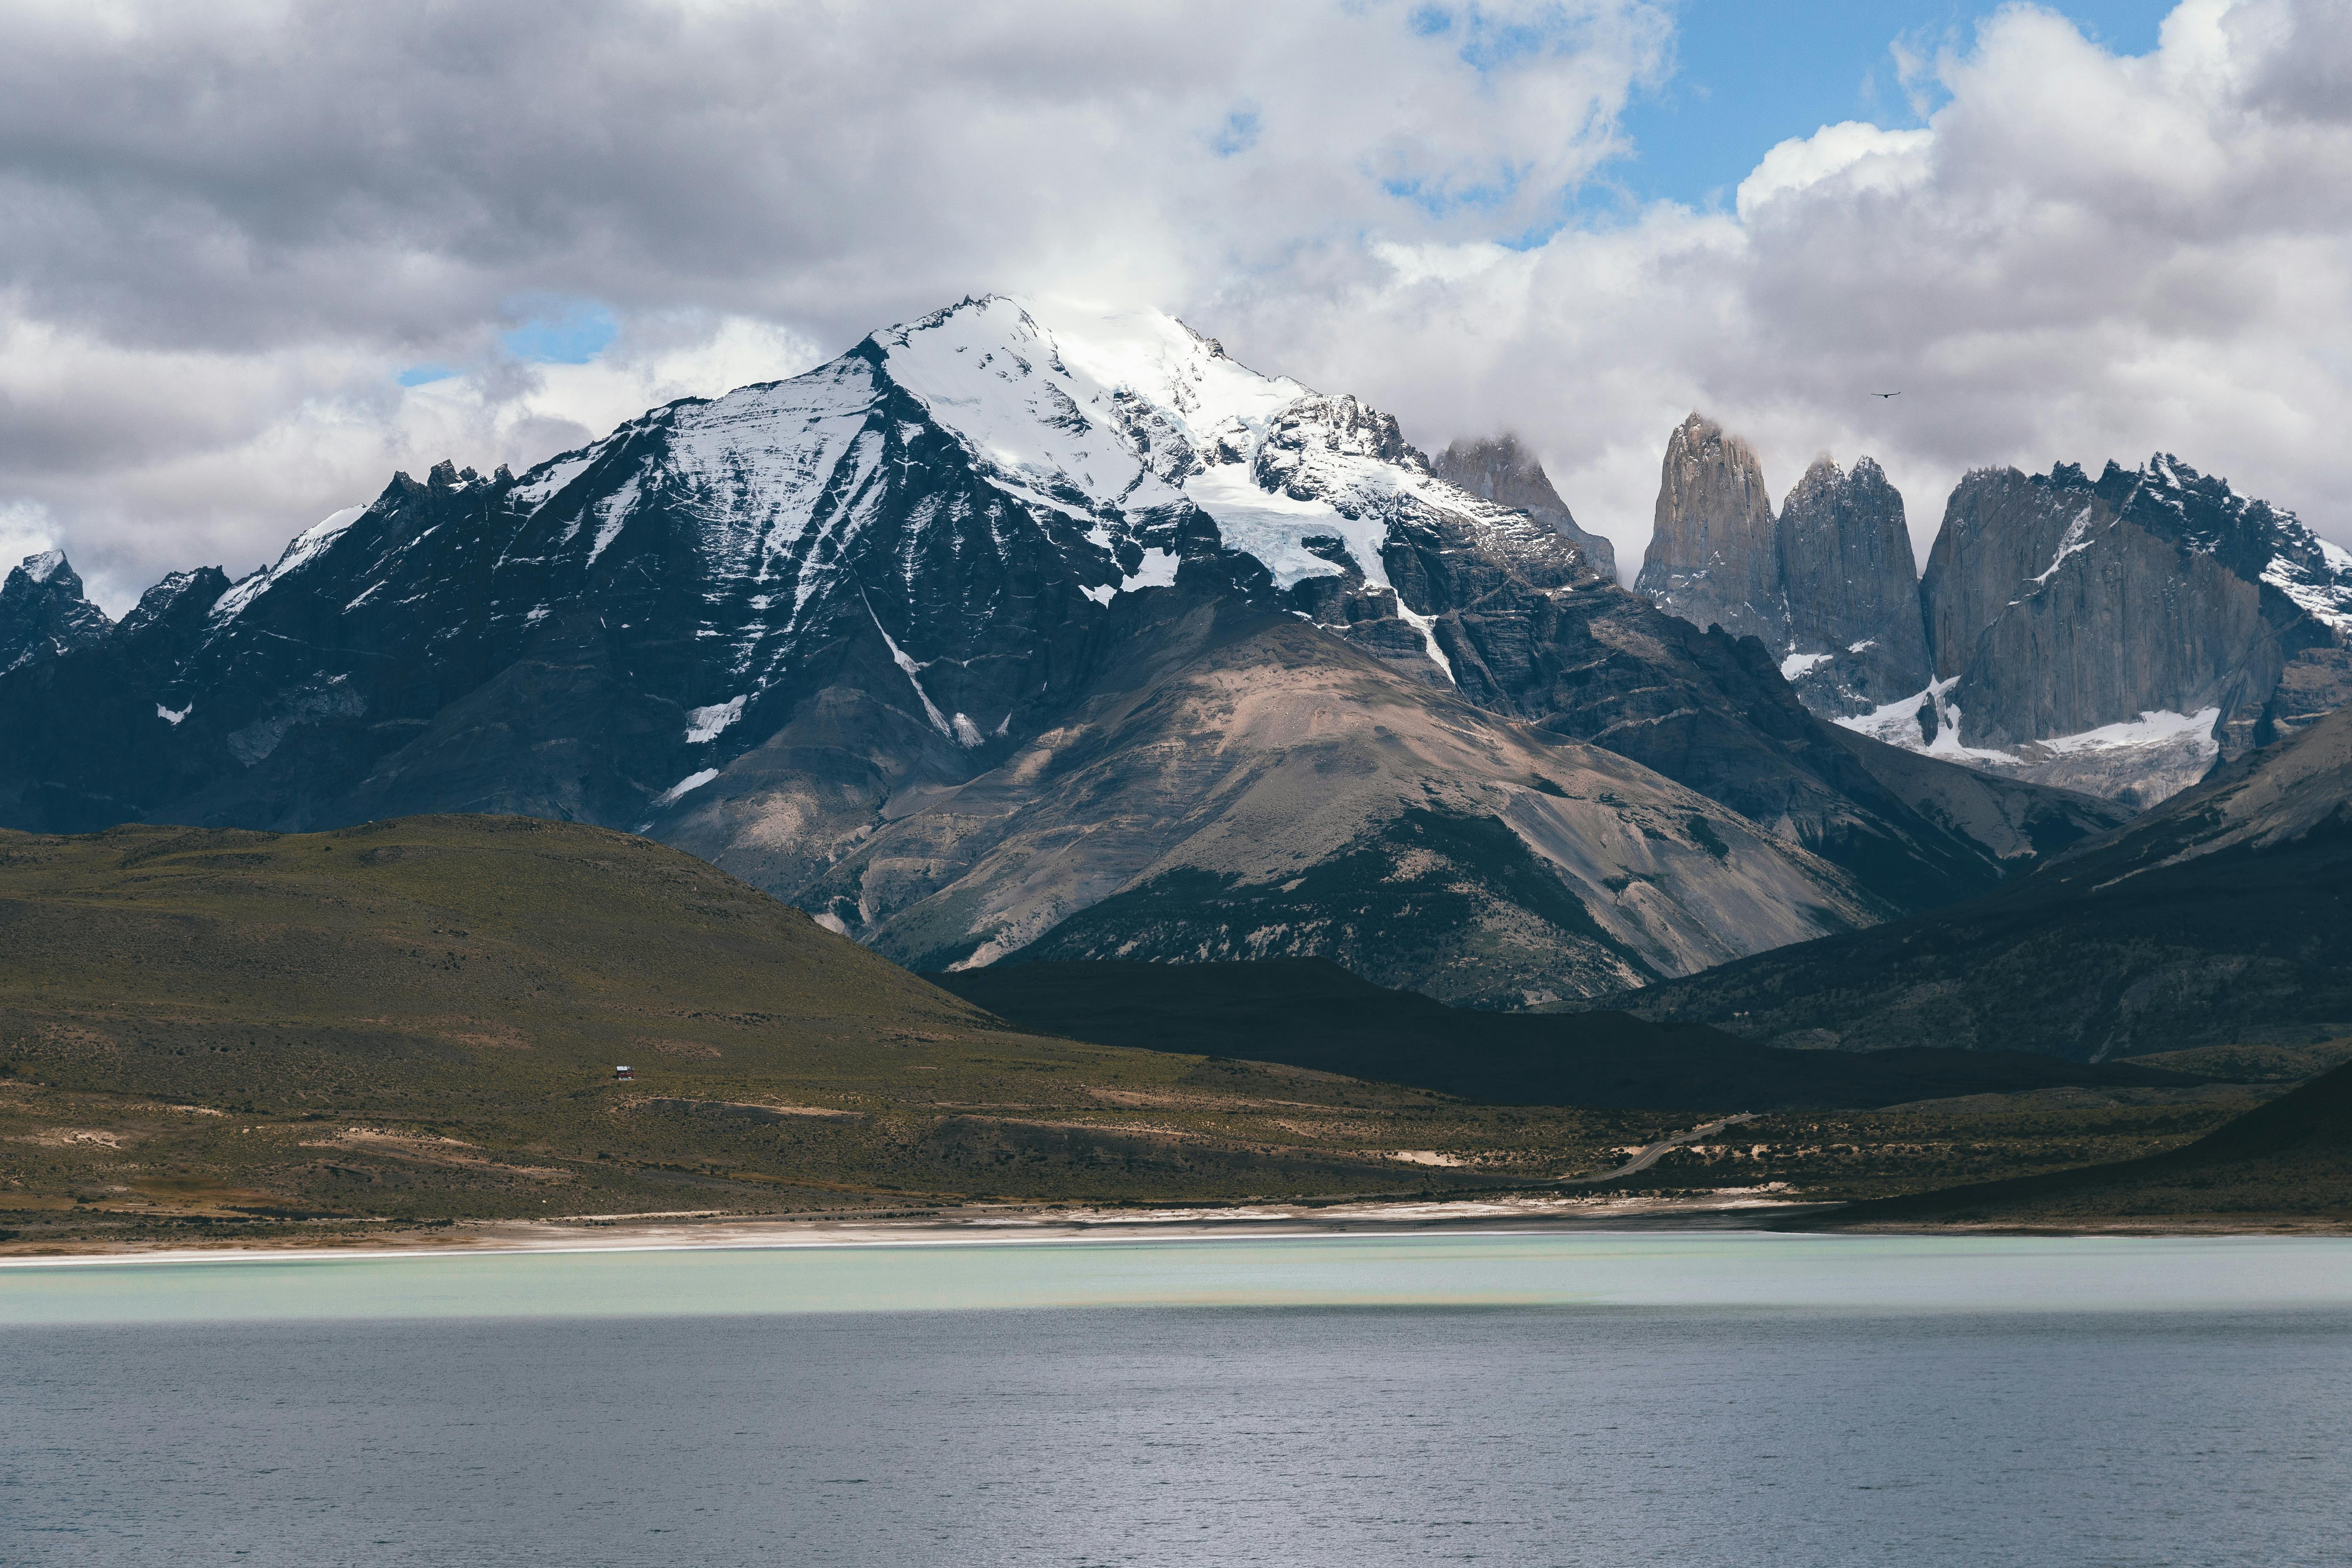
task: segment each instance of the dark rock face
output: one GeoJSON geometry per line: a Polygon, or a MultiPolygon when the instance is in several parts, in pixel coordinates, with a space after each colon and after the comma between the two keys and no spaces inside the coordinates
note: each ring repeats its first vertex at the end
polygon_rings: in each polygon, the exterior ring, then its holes
{"type": "Polygon", "coordinates": [[[1760,463],[1748,444],[1695,413],[1669,437],[1652,541],[1637,586],[1660,608],[1702,627],[1712,625],[1763,642],[1807,709],[1826,719],[1870,713],[1898,699],[1925,690],[1929,665],[1914,563],[1902,500],[1874,460],[1864,456],[1848,474],[1825,456],[1816,460],[1774,514],[1760,463]]]}
{"type": "Polygon", "coordinates": [[[2260,500],[2240,496],[2220,477],[2200,474],[2172,454],[2158,453],[2135,471],[2110,461],[2095,488],[2118,517],[2209,558],[2259,591],[2263,618],[2275,630],[2282,666],[2277,687],[2261,710],[2225,709],[2219,737],[2225,757],[2291,733],[2320,714],[2352,701],[2352,678],[2347,678],[2346,639],[2352,632],[2352,554],[2320,539],[2295,517],[2260,500]]]}
{"type": "Polygon", "coordinates": [[[1995,469],[1969,475],[1954,493],[1922,586],[1937,678],[1935,724],[1953,752],[2145,805],[2196,783],[2215,763],[2281,737],[2352,698],[2344,639],[2352,619],[2352,557],[2315,538],[2298,521],[2161,455],[2135,473],[2110,464],[2097,482],[2063,463],[2044,477],[1995,469]]]}
{"type": "Polygon", "coordinates": [[[112,627],[108,616],[84,596],[83,584],[60,551],[50,551],[28,556],[0,583],[0,675],[101,642],[112,627]]]}
{"type": "Polygon", "coordinates": [[[2088,804],[2024,790],[1989,806],[1926,763],[1912,773],[1874,763],[1790,700],[1763,645],[1701,632],[1616,586],[1557,528],[1444,481],[1378,410],[1255,374],[1164,318],[1061,338],[1010,300],[983,300],[881,333],[805,376],[656,409],[520,477],[441,466],[303,531],[272,567],[231,585],[215,570],[175,574],[103,640],[1,677],[0,824],[72,832],[131,819],[299,829],[414,812],[507,812],[645,831],[737,872],[892,955],[928,965],[979,963],[1034,945],[1167,958],[1314,953],[1486,1006],[1577,994],[1673,974],[1972,891],[2066,837],[2105,826],[2088,804]]]}
{"type": "Polygon", "coordinates": [[[1910,759],[1885,745],[1829,725],[1801,705],[1763,644],[1660,614],[1636,595],[1599,584],[1578,588],[1496,595],[1443,618],[1438,630],[1465,694],[1486,706],[1523,715],[1541,728],[1616,751],[1718,802],[1843,868],[1891,909],[1921,909],[1983,891],[2012,868],[2120,823],[2126,815],[2074,795],[1976,777],[1948,763],[1910,759]]]}
{"type": "Polygon", "coordinates": [[[1954,680],[1948,705],[1958,711],[1964,743],[1998,747],[2088,731],[2147,711],[2240,710],[2276,684],[2282,662],[2274,634],[2262,615],[2259,590],[2210,557],[2123,521],[2076,468],[2062,466],[2045,478],[2003,470],[1971,473],[1954,492],[1922,585],[1940,680],[1954,680]]]}
{"type": "Polygon", "coordinates": [[[1717,624],[1734,637],[1755,637],[1773,649],[1786,642],[1788,608],[1773,510],[1759,461],[1751,447],[1695,412],[1668,438],[1650,545],[1635,586],[1658,607],[1702,627],[1717,624]]]}
{"type": "Polygon", "coordinates": [[[1521,510],[1547,524],[1580,549],[1600,574],[1612,582],[1619,580],[1613,545],[1607,538],[1580,529],[1538,461],[1512,433],[1495,437],[1454,441],[1432,461],[1434,476],[1502,507],[1521,510]]]}
{"type": "Polygon", "coordinates": [[[1874,459],[1862,457],[1846,474],[1826,457],[1818,459],[1784,500],[1776,531],[1790,618],[1788,652],[1781,668],[1808,708],[1825,718],[1866,713],[1927,687],[1929,668],[1916,567],[1902,499],[1874,459]]]}
{"type": "Polygon", "coordinates": [[[1925,577],[1915,579],[1901,498],[1867,457],[1847,473],[1820,458],[1773,516],[1752,450],[1695,414],[1669,439],[1653,539],[1639,585],[1660,608],[1694,623],[1752,634],[1778,655],[1780,673],[1810,710],[1892,745],[2144,807],[2197,782],[2215,763],[2284,735],[2352,700],[2352,554],[2319,540],[2296,519],[2161,453],[2135,471],[2110,463],[2095,482],[2070,464],[2032,478],[2010,469],[1973,472],[1952,494],[1925,577]]]}

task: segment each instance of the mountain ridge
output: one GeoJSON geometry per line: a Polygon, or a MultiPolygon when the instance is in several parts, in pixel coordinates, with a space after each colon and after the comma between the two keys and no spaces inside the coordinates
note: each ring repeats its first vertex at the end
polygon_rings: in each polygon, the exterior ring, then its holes
{"type": "Polygon", "coordinates": [[[1923,573],[1913,563],[1901,499],[1866,455],[1848,472],[1820,457],[1774,511],[1759,458],[1740,437],[1695,412],[1669,435],[1642,587],[1659,606],[1702,627],[1718,623],[1783,652],[1781,672],[1811,712],[1888,744],[2018,779],[2090,793],[2137,810],[2195,784],[2217,765],[2352,700],[2352,554],[2321,539],[2298,520],[2161,451],[2133,470],[2110,460],[2096,479],[2062,461],[2042,476],[1999,467],[1973,469],[1953,489],[1923,573]]]}
{"type": "Polygon", "coordinates": [[[881,331],[804,375],[657,407],[519,477],[439,465],[298,534],[276,563],[233,584],[214,571],[160,584],[121,633],[0,679],[0,726],[27,743],[0,760],[0,823],[62,831],[143,817],[284,830],[442,810],[514,812],[632,829],[679,843],[911,961],[971,962],[1041,941],[1177,952],[1348,952],[1381,979],[1459,973],[1446,995],[1499,1005],[1584,994],[1968,895],[2112,819],[2093,802],[1866,760],[1789,698],[1767,652],[1691,630],[1616,584],[1559,526],[1448,484],[1385,413],[1246,368],[1172,318],[1134,313],[1057,327],[1014,301],[989,296],[881,331]],[[1281,889],[1313,865],[1332,869],[1331,891],[1402,876],[1447,911],[1423,957],[1389,960],[1281,889]],[[1260,847],[1289,838],[1324,858],[1276,865],[1260,847]],[[1250,692],[1260,721],[1217,739],[1250,692]]]}

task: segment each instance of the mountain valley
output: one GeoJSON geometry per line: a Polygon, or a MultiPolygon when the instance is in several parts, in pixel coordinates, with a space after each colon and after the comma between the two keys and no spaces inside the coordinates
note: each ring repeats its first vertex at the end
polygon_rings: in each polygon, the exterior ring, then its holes
{"type": "Polygon", "coordinates": [[[1542,1187],[1702,1114],[1756,1112],[1758,1142],[1675,1150],[1643,1190],[1752,1189],[1854,1199],[2146,1155],[2191,1142],[2336,1060],[2352,1027],[2339,844],[2352,788],[2352,555],[2181,461],[1967,476],[1918,574],[1902,500],[1874,460],[1816,461],[1776,508],[1754,449],[1697,414],[1669,435],[1651,543],[1633,590],[1517,437],[1463,439],[1429,457],[1380,410],[1252,370],[1166,316],[1056,317],[992,296],[885,331],[805,375],[665,405],[521,475],[439,466],[306,530],[263,572],[177,571],[111,624],[54,551],[0,583],[0,863],[10,924],[9,1100],[32,1226],[408,1222],[556,1205],[718,1209],[1396,1192],[1403,1155],[1429,1191],[1542,1187]],[[388,867],[473,868],[383,902],[388,867]],[[640,922],[564,935],[607,903],[640,922]],[[304,995],[300,975],[335,975],[338,1007],[304,995]],[[504,905],[486,866],[530,868],[504,905]],[[676,895],[647,915],[635,865],[676,895]],[[595,1078],[632,1055],[641,1089],[595,1078]]]}

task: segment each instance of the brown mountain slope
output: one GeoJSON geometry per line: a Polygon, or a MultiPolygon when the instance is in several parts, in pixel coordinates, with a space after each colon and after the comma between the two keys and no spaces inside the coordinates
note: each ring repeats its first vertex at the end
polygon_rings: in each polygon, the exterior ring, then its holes
{"type": "MultiPolygon", "coordinates": [[[[863,766],[849,751],[822,745],[829,718],[790,728],[772,743],[782,760],[755,800],[717,798],[668,826],[666,837],[765,881],[758,846],[772,839],[787,854],[830,834],[839,858],[795,896],[821,918],[920,970],[988,962],[1025,947],[1033,957],[1206,960],[1278,954],[1328,957],[1380,981],[1464,1003],[1508,1005],[1635,984],[1878,919],[1885,909],[1837,867],[1623,756],[1502,718],[1298,620],[1225,598],[1162,595],[1129,608],[1124,647],[1060,722],[969,783],[912,783],[875,813],[869,796],[827,780],[863,766]]],[[[734,765],[739,775],[764,767],[757,752],[734,765]]]]}

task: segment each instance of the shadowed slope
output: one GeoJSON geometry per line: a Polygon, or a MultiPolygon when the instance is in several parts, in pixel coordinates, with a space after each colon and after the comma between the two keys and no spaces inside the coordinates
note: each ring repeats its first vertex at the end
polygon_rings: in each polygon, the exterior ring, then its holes
{"type": "Polygon", "coordinates": [[[1193,964],[1024,963],[935,977],[941,985],[1023,1027],[1108,1044],[1257,1059],[1427,1088],[1493,1103],[1734,1110],[1788,1106],[1871,1107],[1944,1096],[2076,1085],[2150,1086],[2194,1083],[2186,1076],[2133,1066],[2087,1068],[2008,1053],[1899,1051],[1871,1055],[1770,1050],[1706,1026],[1650,1024],[1622,1013],[1531,1016],[1454,1010],[1412,993],[1383,990],[1319,960],[1281,960],[1258,963],[1193,964]]]}
{"type": "Polygon", "coordinates": [[[1873,1049],[1913,1044],[2021,1049],[2085,1059],[2212,1046],[2305,1045],[2342,1035],[2352,1019],[2352,964],[2341,937],[2352,925],[2352,711],[2342,711],[2224,768],[2212,781],[1984,898],[1871,930],[1758,956],[1625,998],[1627,1007],[1649,1018],[1712,1023],[1760,1041],[1873,1049]]]}
{"type": "Polygon", "coordinates": [[[2191,1144],[2143,1159],[1851,1205],[1817,1223],[1839,1225],[1915,1224],[2068,1225],[2105,1221],[2159,1221],[2210,1218],[2240,1223],[2260,1215],[2279,1220],[2352,1219],[2352,1064],[2346,1064],[2236,1119],[2191,1144]]]}

